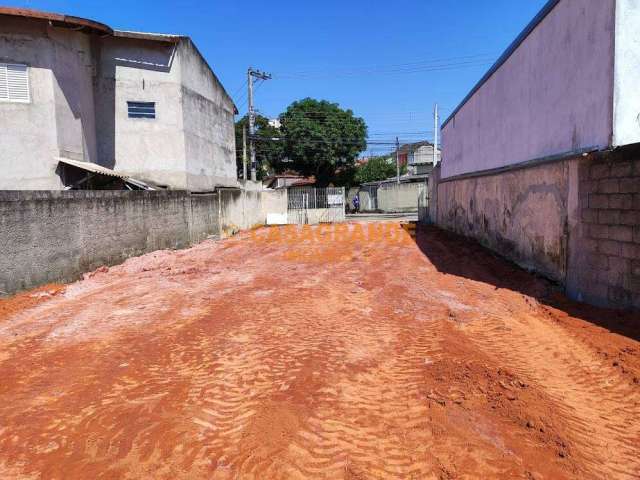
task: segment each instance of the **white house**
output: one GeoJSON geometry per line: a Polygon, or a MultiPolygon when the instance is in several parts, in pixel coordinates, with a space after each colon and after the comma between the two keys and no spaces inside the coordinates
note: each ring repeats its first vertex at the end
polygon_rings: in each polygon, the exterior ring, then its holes
{"type": "Polygon", "coordinates": [[[167,188],[209,192],[217,186],[236,186],[234,121],[235,107],[232,100],[192,41],[185,36],[116,31],[105,25],[91,20],[31,10],[0,7],[0,179],[0,189],[34,189],[53,190],[80,185],[88,176],[108,172],[117,176],[129,176],[167,188]]]}

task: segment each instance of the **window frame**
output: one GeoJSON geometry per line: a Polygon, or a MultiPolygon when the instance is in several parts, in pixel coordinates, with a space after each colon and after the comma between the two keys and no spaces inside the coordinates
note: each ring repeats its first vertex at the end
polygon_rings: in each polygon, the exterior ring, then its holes
{"type": "Polygon", "coordinates": [[[0,67],[4,67],[6,70],[6,80],[7,98],[0,97],[0,103],[13,103],[30,104],[32,101],[30,86],[30,66],[26,64],[11,62],[0,62],[0,67]],[[10,96],[8,78],[8,66],[19,67],[24,67],[26,86],[26,99],[22,98],[11,98],[10,96]]]}

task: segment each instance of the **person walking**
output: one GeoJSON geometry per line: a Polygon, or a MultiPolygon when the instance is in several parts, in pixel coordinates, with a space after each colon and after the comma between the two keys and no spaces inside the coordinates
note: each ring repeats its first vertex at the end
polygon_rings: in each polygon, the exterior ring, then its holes
{"type": "Polygon", "coordinates": [[[360,208],[359,201],[359,195],[356,195],[353,199],[352,201],[354,209],[354,213],[359,213],[359,206],[360,208]]]}

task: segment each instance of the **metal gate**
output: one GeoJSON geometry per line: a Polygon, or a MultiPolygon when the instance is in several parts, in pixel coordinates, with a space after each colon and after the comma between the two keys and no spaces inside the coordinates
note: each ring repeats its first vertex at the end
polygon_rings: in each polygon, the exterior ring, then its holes
{"type": "Polygon", "coordinates": [[[305,187],[293,187],[288,189],[288,223],[293,224],[312,224],[341,222],[345,221],[345,192],[343,187],[337,188],[329,187],[325,188],[305,187]]]}

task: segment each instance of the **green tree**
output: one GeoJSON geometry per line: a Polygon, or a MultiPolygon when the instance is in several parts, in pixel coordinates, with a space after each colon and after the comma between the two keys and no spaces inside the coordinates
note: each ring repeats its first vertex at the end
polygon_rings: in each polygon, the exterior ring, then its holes
{"type": "MultiPolygon", "coordinates": [[[[277,128],[269,125],[269,119],[260,115],[256,115],[255,122],[255,135],[259,138],[255,140],[256,156],[258,164],[257,175],[259,180],[268,175],[282,171],[286,167],[282,162],[284,155],[284,142],[279,140],[283,133],[277,128]]],[[[236,149],[236,162],[239,179],[241,177],[243,169],[243,129],[246,125],[247,131],[247,164],[248,176],[250,176],[251,164],[249,149],[248,128],[248,115],[243,117],[235,123],[236,149]]]]}
{"type": "Polygon", "coordinates": [[[354,165],[349,165],[344,167],[340,167],[336,169],[335,175],[331,182],[332,185],[336,187],[345,187],[346,191],[347,190],[358,183],[355,180],[355,175],[357,171],[357,167],[354,165]]]}
{"type": "Polygon", "coordinates": [[[360,184],[363,183],[383,180],[397,175],[395,159],[391,156],[378,156],[370,158],[368,162],[358,167],[355,176],[355,181],[360,184]]]}
{"type": "Polygon", "coordinates": [[[367,127],[363,119],[355,117],[352,111],[342,109],[335,103],[307,98],[292,103],[280,117],[285,141],[285,154],[291,161],[291,168],[304,175],[314,175],[319,186],[326,186],[335,179],[336,169],[352,167],[359,153],[366,148],[367,127]]]}

